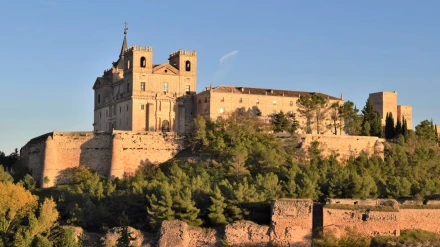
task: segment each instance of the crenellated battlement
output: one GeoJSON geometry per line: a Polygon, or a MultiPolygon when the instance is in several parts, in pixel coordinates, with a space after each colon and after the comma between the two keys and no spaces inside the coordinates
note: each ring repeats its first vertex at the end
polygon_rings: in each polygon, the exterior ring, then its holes
{"type": "Polygon", "coordinates": [[[126,50],[124,53],[127,53],[135,51],[140,51],[151,52],[153,51],[151,46],[141,46],[133,45],[133,46],[126,50]]]}
{"type": "Polygon", "coordinates": [[[172,58],[180,55],[193,56],[197,56],[197,54],[195,50],[191,51],[182,50],[178,50],[178,51],[170,53],[170,56],[168,57],[172,58]]]}

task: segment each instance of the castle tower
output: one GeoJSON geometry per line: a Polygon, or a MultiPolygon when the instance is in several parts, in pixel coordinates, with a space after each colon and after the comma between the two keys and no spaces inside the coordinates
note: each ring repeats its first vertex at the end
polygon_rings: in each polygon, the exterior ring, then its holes
{"type": "Polygon", "coordinates": [[[378,111],[381,117],[382,123],[382,125],[385,125],[385,120],[387,113],[391,112],[393,117],[396,123],[396,121],[398,116],[397,111],[397,92],[395,91],[393,92],[381,92],[373,93],[369,94],[369,99],[373,106],[374,110],[378,111]]]}

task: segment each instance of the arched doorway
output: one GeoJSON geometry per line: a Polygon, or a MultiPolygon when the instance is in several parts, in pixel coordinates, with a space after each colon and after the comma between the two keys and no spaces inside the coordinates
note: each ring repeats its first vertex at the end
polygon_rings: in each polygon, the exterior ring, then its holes
{"type": "Polygon", "coordinates": [[[170,132],[170,124],[168,120],[164,120],[162,123],[162,132],[170,132]]]}

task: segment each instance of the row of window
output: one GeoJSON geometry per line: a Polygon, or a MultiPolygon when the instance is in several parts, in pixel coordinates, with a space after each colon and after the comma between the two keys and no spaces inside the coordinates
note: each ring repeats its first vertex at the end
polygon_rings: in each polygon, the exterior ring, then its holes
{"type": "MultiPolygon", "coordinates": [[[[225,101],[225,98],[223,97],[221,97],[220,101],[223,102],[225,101]]],[[[277,105],[277,101],[275,99],[273,102],[273,105],[277,105]]],[[[258,99],[256,99],[256,104],[259,104],[260,102],[260,100],[258,99]]],[[[293,106],[294,104],[294,102],[292,101],[290,101],[290,106],[293,106]]],[[[239,103],[242,103],[243,101],[243,100],[241,97],[239,100],[239,103]]],[[[204,102],[205,103],[207,103],[207,97],[205,97],[204,102]]],[[[201,99],[199,99],[198,101],[199,105],[201,103],[201,99]]]]}
{"type": "MultiPolygon", "coordinates": [[[[296,113],[293,113],[293,111],[290,111],[288,112],[287,113],[288,116],[296,117],[296,113]]],[[[240,113],[244,113],[245,112],[245,108],[239,108],[236,110],[240,113]]],[[[219,110],[220,113],[224,113],[225,112],[225,108],[223,107],[222,106],[219,110]]],[[[277,114],[277,110],[273,110],[272,114],[273,112],[273,114],[277,114]]],[[[206,113],[206,108],[205,111],[206,113]]]]}
{"type": "MultiPolygon", "coordinates": [[[[146,59],[145,57],[141,57],[140,60],[140,66],[141,68],[145,68],[146,66],[146,59]]],[[[191,62],[187,60],[185,63],[185,71],[191,71],[191,62]]],[[[131,61],[129,60],[127,60],[127,69],[130,69],[131,65],[131,61]]]]}
{"type": "MultiPolygon", "coordinates": [[[[168,92],[168,82],[164,82],[163,85],[163,92],[166,93],[168,92]]],[[[140,88],[141,86],[141,91],[145,91],[146,89],[146,84],[145,82],[141,82],[140,88]]],[[[190,92],[190,85],[185,85],[185,92],[188,93],[190,92]]]]}

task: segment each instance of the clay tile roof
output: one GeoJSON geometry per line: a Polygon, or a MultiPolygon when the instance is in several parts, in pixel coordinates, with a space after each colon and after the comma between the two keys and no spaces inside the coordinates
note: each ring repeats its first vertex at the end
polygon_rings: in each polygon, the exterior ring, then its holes
{"type": "Polygon", "coordinates": [[[242,94],[265,95],[279,96],[294,97],[299,97],[300,95],[307,94],[317,94],[329,99],[334,100],[340,100],[342,99],[336,97],[325,94],[314,92],[295,91],[289,90],[270,89],[258,88],[241,87],[237,86],[219,86],[211,89],[213,92],[236,93],[242,94]]]}

